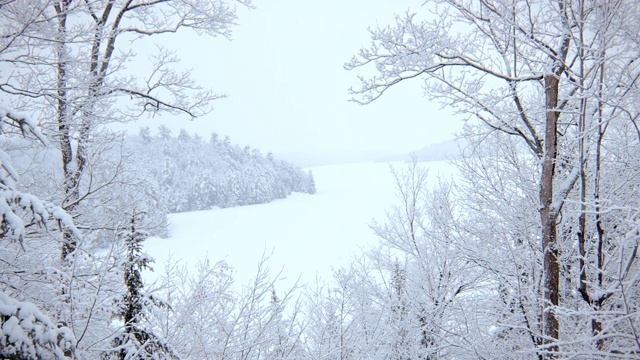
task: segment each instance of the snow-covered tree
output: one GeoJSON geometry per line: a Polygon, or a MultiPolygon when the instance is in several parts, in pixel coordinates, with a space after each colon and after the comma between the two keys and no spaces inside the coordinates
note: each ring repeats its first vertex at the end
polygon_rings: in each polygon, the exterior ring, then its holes
{"type": "Polygon", "coordinates": [[[169,306],[154,313],[150,319],[157,333],[169,342],[181,356],[187,358],[210,359],[304,359],[301,355],[302,347],[299,341],[301,333],[297,307],[294,302],[295,288],[286,290],[280,297],[275,298],[279,275],[274,276],[269,273],[265,258],[259,263],[256,275],[250,283],[238,285],[234,284],[232,269],[223,261],[213,264],[206,260],[198,264],[195,274],[173,262],[169,262],[165,268],[165,274],[161,277],[159,293],[169,306]]]}
{"type": "Polygon", "coordinates": [[[314,194],[317,192],[316,187],[315,180],[313,176],[313,174],[311,170],[309,170],[308,173],[308,188],[306,192],[310,194],[314,194]]]}
{"type": "MultiPolygon", "coordinates": [[[[469,184],[462,197],[469,196],[462,212],[467,219],[460,227],[472,230],[468,237],[471,261],[493,271],[495,283],[505,285],[494,291],[504,299],[504,316],[512,317],[503,336],[520,351],[546,359],[558,356],[631,356],[640,352],[640,343],[623,339],[634,338],[638,309],[627,302],[637,283],[638,254],[632,242],[637,216],[632,169],[627,166],[620,168],[617,156],[626,164],[635,163],[634,150],[637,146],[637,83],[639,78],[637,25],[638,7],[631,2],[565,1],[546,2],[451,0],[425,3],[435,16],[408,13],[396,16],[395,25],[371,29],[374,43],[346,65],[350,69],[374,65],[378,75],[362,79],[361,86],[352,90],[357,102],[372,103],[397,84],[410,79],[423,79],[426,94],[469,118],[464,134],[478,156],[463,166],[469,184]],[[503,243],[504,252],[497,261],[508,266],[497,272],[496,255],[483,254],[482,244],[489,240],[503,243]],[[606,175],[611,170],[627,182],[608,188],[606,175]],[[631,150],[609,152],[623,142],[631,150]],[[508,208],[517,209],[517,218],[508,208]],[[616,197],[624,192],[626,199],[616,197]],[[626,211],[613,211],[620,206],[626,211]]],[[[509,357],[507,348],[495,356],[509,357]]]]}
{"type": "MultiPolygon", "coordinates": [[[[26,253],[31,247],[29,243],[24,243],[28,228],[35,225],[47,228],[58,226],[63,227],[78,235],[78,231],[69,215],[59,207],[44,201],[33,195],[20,190],[20,177],[13,167],[11,158],[4,149],[0,149],[0,212],[2,219],[0,226],[0,241],[4,250],[1,259],[3,275],[0,279],[0,357],[14,359],[33,359],[44,358],[63,359],[73,355],[76,343],[76,339],[69,328],[55,323],[32,303],[15,299],[13,296],[22,297],[24,281],[23,276],[29,277],[31,269],[23,270],[21,260],[9,255],[12,250],[26,253]]],[[[40,132],[35,122],[27,116],[0,104],[0,135],[5,142],[11,137],[22,136],[33,142],[47,143],[46,139],[40,132]]]]}
{"type": "MultiPolygon", "coordinates": [[[[0,174],[0,214],[2,218],[0,229],[0,239],[4,238],[22,243],[25,236],[26,227],[35,225],[48,226],[49,220],[54,219],[61,225],[73,232],[79,234],[70,217],[63,209],[50,203],[44,202],[34,195],[20,191],[18,184],[20,177],[14,168],[9,154],[0,148],[0,163],[1,167],[0,174]]],[[[4,106],[0,103],[0,134],[5,141],[14,136],[22,136],[31,137],[33,142],[47,143],[46,139],[41,133],[36,124],[26,115],[15,111],[4,106]]]]}
{"type": "Polygon", "coordinates": [[[470,336],[474,331],[460,326],[457,322],[458,310],[468,306],[470,299],[478,295],[471,292],[478,292],[481,273],[464,258],[460,257],[460,235],[454,224],[458,216],[448,179],[437,179],[434,175],[433,184],[427,184],[428,170],[414,159],[404,171],[392,170],[396,181],[398,204],[388,211],[384,225],[374,224],[373,229],[383,242],[383,254],[388,254],[386,269],[390,283],[389,296],[392,301],[391,309],[402,309],[393,311],[402,334],[402,341],[409,345],[403,347],[411,356],[440,357],[469,356],[462,351],[451,350],[465,342],[472,343],[470,336]],[[393,255],[398,260],[391,260],[393,255]]]}
{"type": "Polygon", "coordinates": [[[125,255],[121,267],[126,292],[118,304],[118,310],[114,315],[124,323],[122,329],[112,342],[114,348],[105,354],[105,358],[114,357],[122,360],[129,359],[175,359],[179,358],[168,343],[156,335],[148,324],[147,315],[155,306],[166,306],[149,294],[145,293],[141,271],[150,269],[150,264],[153,260],[142,251],[142,244],[149,234],[138,228],[142,214],[134,212],[131,216],[129,228],[121,233],[121,238],[124,244],[125,255]]]}

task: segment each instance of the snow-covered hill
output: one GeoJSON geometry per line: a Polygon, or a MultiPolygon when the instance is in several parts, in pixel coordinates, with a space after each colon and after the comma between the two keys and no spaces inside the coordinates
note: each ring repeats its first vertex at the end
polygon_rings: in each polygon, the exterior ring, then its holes
{"type": "MultiPolygon", "coordinates": [[[[377,239],[368,226],[374,218],[383,221],[386,209],[395,203],[395,183],[387,163],[357,163],[316,167],[311,169],[316,180],[317,194],[313,195],[295,193],[288,198],[265,204],[174,214],[170,216],[170,237],[164,239],[156,238],[148,239],[145,246],[148,253],[156,259],[155,269],[157,275],[161,272],[165,261],[171,253],[173,260],[181,259],[187,266],[192,266],[200,259],[207,257],[212,261],[224,259],[235,269],[237,282],[245,283],[254,275],[263,254],[272,254],[268,264],[273,275],[282,269],[283,286],[291,286],[300,276],[301,282],[313,281],[315,277],[326,278],[332,274],[332,268],[347,264],[351,255],[362,247],[375,243],[377,239]]],[[[430,170],[430,177],[434,182],[439,174],[447,176],[452,173],[452,165],[442,162],[424,163],[430,170]]],[[[394,163],[394,167],[407,166],[402,163],[394,163]]],[[[147,275],[151,280],[155,275],[147,275]]]]}

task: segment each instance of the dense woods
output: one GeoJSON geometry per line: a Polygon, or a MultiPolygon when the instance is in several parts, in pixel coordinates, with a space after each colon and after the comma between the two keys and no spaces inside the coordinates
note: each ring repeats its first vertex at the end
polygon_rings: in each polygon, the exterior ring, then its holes
{"type": "Polygon", "coordinates": [[[289,163],[275,159],[271,152],[264,156],[256,149],[252,149],[248,146],[242,148],[232,143],[228,136],[221,140],[215,132],[206,141],[197,135],[192,136],[182,129],[175,138],[167,127],[160,127],[154,137],[148,128],[141,129],[140,136],[127,138],[125,149],[131,154],[131,161],[138,170],[139,175],[145,179],[150,192],[149,197],[154,198],[156,205],[172,213],[185,211],[206,210],[215,207],[228,207],[264,203],[277,199],[284,198],[294,192],[314,194],[316,190],[312,175],[289,163]]]}

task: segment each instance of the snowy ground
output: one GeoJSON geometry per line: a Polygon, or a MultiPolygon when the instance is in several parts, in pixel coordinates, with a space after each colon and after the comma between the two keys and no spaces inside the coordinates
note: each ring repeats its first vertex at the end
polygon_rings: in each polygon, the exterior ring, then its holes
{"type": "MultiPolygon", "coordinates": [[[[313,281],[316,276],[328,280],[332,273],[332,269],[347,264],[352,254],[361,248],[378,240],[369,227],[373,219],[384,221],[386,209],[395,204],[395,183],[387,163],[359,163],[316,167],[312,169],[317,184],[317,195],[295,193],[285,199],[266,204],[175,214],[169,216],[171,237],[165,239],[153,238],[146,240],[146,251],[156,259],[156,274],[161,273],[163,264],[170,253],[175,261],[179,259],[190,266],[206,256],[212,262],[224,259],[235,269],[237,283],[244,284],[255,274],[258,262],[265,253],[272,254],[268,263],[272,275],[283,269],[283,287],[290,286],[300,277],[302,283],[313,281]]],[[[424,164],[430,168],[430,180],[435,181],[438,174],[449,176],[453,167],[445,162],[432,162],[424,164]]],[[[396,162],[393,166],[399,168],[407,165],[396,162]]],[[[147,277],[150,281],[154,276],[147,273],[147,277]]]]}

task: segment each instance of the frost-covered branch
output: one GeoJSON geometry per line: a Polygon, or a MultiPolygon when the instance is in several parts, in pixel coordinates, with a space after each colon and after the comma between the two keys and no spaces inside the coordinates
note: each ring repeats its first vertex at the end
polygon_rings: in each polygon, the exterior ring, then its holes
{"type": "MultiPolygon", "coordinates": [[[[19,176],[14,169],[9,156],[6,152],[0,149],[0,165],[3,171],[0,171],[0,215],[2,219],[0,227],[0,238],[5,237],[15,241],[19,241],[24,249],[25,226],[34,223],[46,227],[50,220],[56,221],[60,226],[73,232],[74,236],[81,237],[80,233],[74,224],[70,215],[65,212],[58,206],[43,201],[31,194],[18,190],[19,176]]],[[[47,141],[40,131],[36,123],[27,116],[12,110],[0,104],[0,131],[7,134],[12,134],[7,127],[19,129],[22,136],[33,136],[46,145],[47,141]]]]}
{"type": "Polygon", "coordinates": [[[32,303],[17,301],[0,290],[0,356],[4,358],[17,359],[68,359],[67,354],[72,354],[75,348],[76,341],[70,329],[57,326],[32,303]]]}

